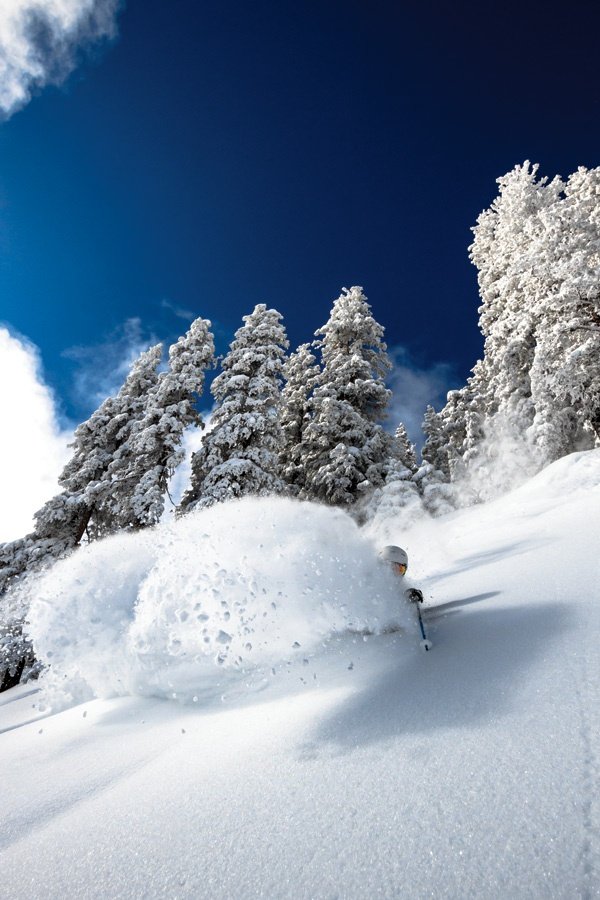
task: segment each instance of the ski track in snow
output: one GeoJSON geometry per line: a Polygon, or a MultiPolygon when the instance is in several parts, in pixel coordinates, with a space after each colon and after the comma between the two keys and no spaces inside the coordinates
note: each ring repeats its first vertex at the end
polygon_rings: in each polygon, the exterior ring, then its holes
{"type": "Polygon", "coordinates": [[[26,684],[0,697],[0,760],[4,773],[0,811],[3,896],[58,898],[303,898],[352,900],[361,898],[593,898],[600,895],[599,787],[600,694],[597,536],[600,532],[600,451],[563,459],[512,495],[399,533],[397,542],[409,545],[413,578],[425,591],[424,620],[435,647],[429,655],[419,651],[414,627],[385,634],[340,634],[277,665],[266,681],[249,673],[227,680],[220,700],[213,683],[197,705],[131,697],[92,700],[53,715],[38,708],[41,695],[26,684]]]}

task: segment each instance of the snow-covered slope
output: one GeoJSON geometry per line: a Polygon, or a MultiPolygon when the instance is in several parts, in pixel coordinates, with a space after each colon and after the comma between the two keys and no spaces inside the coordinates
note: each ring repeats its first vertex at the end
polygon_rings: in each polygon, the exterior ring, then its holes
{"type": "Polygon", "coordinates": [[[115,543],[76,557],[43,586],[33,620],[33,635],[54,666],[50,699],[89,698],[61,712],[41,711],[48,698],[28,684],[0,696],[0,760],[2,767],[0,848],[2,897],[358,898],[369,897],[591,897],[600,894],[599,784],[600,451],[563,458],[510,496],[427,523],[395,536],[411,555],[411,575],[428,597],[427,622],[435,647],[429,655],[419,651],[415,627],[400,615],[401,632],[381,633],[396,615],[391,582],[378,571],[373,548],[343,515],[326,510],[260,501],[222,507],[206,529],[199,518],[158,532],[143,546],[115,543]],[[246,655],[233,645],[246,626],[258,637],[246,655]],[[208,618],[186,633],[194,595],[208,618]],[[251,620],[235,612],[252,590],[251,620]],[[177,575],[170,595],[162,593],[164,570],[177,575]],[[178,698],[167,701],[170,679],[178,698]],[[229,611],[229,632],[219,619],[229,611]],[[208,637],[206,654],[196,647],[208,637]]]}

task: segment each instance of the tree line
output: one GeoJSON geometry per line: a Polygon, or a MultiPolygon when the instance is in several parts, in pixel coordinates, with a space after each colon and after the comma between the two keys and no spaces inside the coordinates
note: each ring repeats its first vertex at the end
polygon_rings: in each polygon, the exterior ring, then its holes
{"type": "Polygon", "coordinates": [[[463,388],[449,392],[446,405],[438,412],[428,406],[423,425],[425,440],[420,461],[401,421],[393,433],[383,427],[392,394],[385,384],[391,368],[383,333],[360,286],[343,290],[315,339],[291,352],[280,312],[260,304],[244,319],[224,357],[217,362],[210,321],[199,317],[169,351],[168,368],[161,372],[162,345],[152,347],[138,357],[122,387],[75,430],[71,456],[58,479],[62,490],[36,513],[33,533],[0,547],[0,676],[5,686],[28,669],[31,651],[21,634],[23,612],[11,600],[16,585],[81,545],[115,533],[150,527],[161,521],[171,477],[183,459],[182,438],[190,427],[205,428],[198,410],[207,372],[221,362],[211,386],[214,405],[209,428],[191,462],[191,480],[175,512],[178,517],[198,508],[248,495],[282,495],[344,507],[362,523],[375,519],[407,522],[412,513],[440,515],[462,505],[480,501],[514,483],[515,469],[529,475],[565,454],[600,445],[600,169],[580,169],[565,180],[537,178],[538,167],[525,162],[499,180],[499,195],[478,219],[469,255],[478,270],[484,351],[463,388]]]}
{"type": "Polygon", "coordinates": [[[429,409],[424,428],[428,437],[424,454],[447,482],[465,485],[470,491],[470,502],[489,497],[490,484],[496,492],[510,486],[516,465],[529,475],[571,452],[590,449],[600,445],[600,170],[581,167],[566,180],[538,178],[538,166],[525,162],[498,180],[499,195],[479,217],[469,255],[477,268],[481,301],[479,325],[484,338],[484,352],[463,389],[449,392],[446,406],[438,413],[429,409]]]}

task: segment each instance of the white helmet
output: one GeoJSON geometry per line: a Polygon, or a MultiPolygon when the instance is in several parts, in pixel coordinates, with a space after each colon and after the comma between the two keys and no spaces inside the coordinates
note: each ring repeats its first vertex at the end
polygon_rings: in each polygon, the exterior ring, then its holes
{"type": "Polygon", "coordinates": [[[379,555],[382,560],[408,566],[408,557],[406,551],[399,547],[394,545],[388,545],[380,551],[379,555]]]}

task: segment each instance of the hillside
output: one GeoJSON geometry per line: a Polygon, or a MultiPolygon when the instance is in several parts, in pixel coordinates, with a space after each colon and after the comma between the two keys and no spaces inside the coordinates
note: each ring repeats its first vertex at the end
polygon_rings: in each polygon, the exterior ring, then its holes
{"type": "Polygon", "coordinates": [[[53,667],[46,679],[18,687],[0,696],[0,760],[4,775],[0,808],[1,894],[8,897],[360,898],[365,897],[592,897],[600,894],[599,724],[600,450],[566,456],[502,499],[420,524],[392,536],[409,551],[411,583],[421,586],[427,597],[426,623],[435,649],[422,654],[411,610],[399,608],[394,580],[376,561],[377,538],[363,534],[340,512],[288,501],[245,501],[196,514],[142,536],[102,541],[59,565],[40,588],[32,614],[32,633],[39,651],[53,667]]]}

